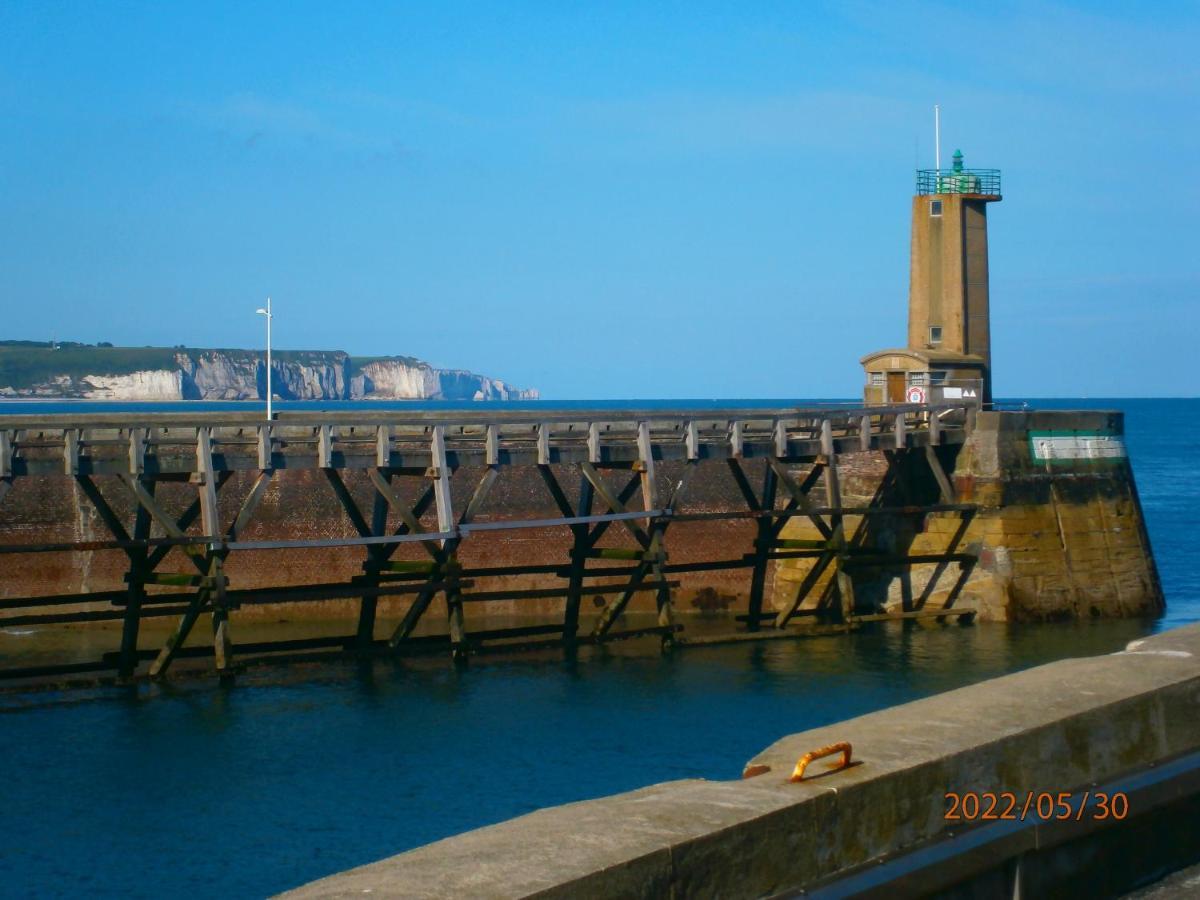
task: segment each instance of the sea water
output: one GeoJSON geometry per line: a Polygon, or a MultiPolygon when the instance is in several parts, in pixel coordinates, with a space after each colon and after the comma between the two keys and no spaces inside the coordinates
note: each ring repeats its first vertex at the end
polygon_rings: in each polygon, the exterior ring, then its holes
{"type": "MultiPolygon", "coordinates": [[[[1140,635],[1200,619],[1200,577],[1192,564],[1200,494],[1194,464],[1200,445],[1200,400],[1031,401],[1039,408],[1112,408],[1126,411],[1127,441],[1167,600],[1168,612],[1158,620],[1015,626],[987,625],[935,627],[890,623],[842,637],[695,648],[662,656],[653,641],[585,651],[572,663],[551,652],[515,657],[482,657],[460,672],[443,660],[301,665],[249,673],[228,689],[207,680],[136,688],[0,695],[0,895],[227,896],[263,896],[446,836],[536,809],[679,778],[737,779],[745,760],[779,737],[1066,656],[1113,652],[1140,635]]],[[[690,401],[694,408],[733,405],[735,401],[690,401]]],[[[794,405],[800,401],[739,401],[744,405],[794,405]]],[[[23,639],[0,632],[0,642],[23,639]]]]}

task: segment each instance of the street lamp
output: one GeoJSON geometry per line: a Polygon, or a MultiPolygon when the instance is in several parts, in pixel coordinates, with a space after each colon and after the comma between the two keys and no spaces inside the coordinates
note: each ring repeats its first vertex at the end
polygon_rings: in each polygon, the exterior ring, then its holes
{"type": "Polygon", "coordinates": [[[271,351],[271,334],[273,317],[270,297],[268,297],[266,307],[257,309],[256,313],[262,315],[266,318],[266,384],[267,416],[268,420],[272,420],[272,396],[271,373],[272,362],[271,351]]]}

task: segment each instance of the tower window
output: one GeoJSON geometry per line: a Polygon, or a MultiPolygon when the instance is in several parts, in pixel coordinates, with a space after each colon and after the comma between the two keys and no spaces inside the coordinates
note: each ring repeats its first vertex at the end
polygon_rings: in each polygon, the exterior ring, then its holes
{"type": "Polygon", "coordinates": [[[929,344],[940,344],[942,341],[942,326],[931,326],[929,329],[929,344]]]}
{"type": "Polygon", "coordinates": [[[944,370],[934,370],[930,372],[930,384],[937,386],[944,385],[947,380],[948,372],[944,370]]]}
{"type": "Polygon", "coordinates": [[[930,203],[930,216],[937,217],[942,216],[942,200],[932,200],[930,203]]]}
{"type": "Polygon", "coordinates": [[[869,372],[869,383],[872,385],[883,385],[885,381],[883,372],[869,372]]]}

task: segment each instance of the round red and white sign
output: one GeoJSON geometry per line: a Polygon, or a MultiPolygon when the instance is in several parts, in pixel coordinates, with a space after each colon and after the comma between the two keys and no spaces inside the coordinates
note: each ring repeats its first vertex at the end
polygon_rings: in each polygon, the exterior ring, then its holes
{"type": "Polygon", "coordinates": [[[908,388],[906,395],[906,399],[908,403],[919,404],[924,404],[927,398],[925,388],[918,385],[913,385],[908,388]]]}

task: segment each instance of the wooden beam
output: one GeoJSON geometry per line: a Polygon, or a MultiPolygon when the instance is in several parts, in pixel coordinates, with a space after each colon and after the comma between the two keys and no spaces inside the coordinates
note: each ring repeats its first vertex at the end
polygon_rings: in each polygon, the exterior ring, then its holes
{"type": "MultiPolygon", "coordinates": [[[[612,513],[624,513],[628,511],[619,496],[614,495],[602,477],[591,463],[581,463],[580,468],[583,475],[592,485],[599,496],[612,513]]],[[[625,526],[642,547],[648,547],[650,543],[650,538],[636,523],[633,519],[621,519],[621,524],[625,526]]],[[[638,480],[644,485],[644,480],[639,473],[638,480]]]]}
{"type": "Polygon", "coordinates": [[[102,520],[116,539],[120,541],[130,542],[131,539],[123,524],[112,509],[89,476],[75,475],[75,481],[91,502],[102,520]]]}
{"type": "Polygon", "coordinates": [[[937,483],[942,501],[947,504],[954,504],[957,499],[955,490],[946,473],[933,445],[926,445],[924,449],[926,460],[937,483]]]}
{"type": "Polygon", "coordinates": [[[816,509],[807,495],[813,483],[806,480],[807,487],[800,487],[790,476],[784,464],[775,459],[768,459],[768,466],[774,471],[776,476],[797,506],[810,520],[824,538],[829,538],[832,534],[832,530],[826,522],[816,513],[816,509]]]}
{"type": "Polygon", "coordinates": [[[254,513],[264,497],[272,481],[273,471],[269,469],[259,472],[251,489],[240,508],[230,528],[226,533],[226,539],[230,541],[238,541],[243,532],[249,525],[254,513]]]}
{"type": "MultiPolygon", "coordinates": [[[[448,628],[453,654],[456,661],[464,661],[467,647],[467,636],[462,612],[461,591],[456,582],[462,568],[455,555],[462,534],[451,519],[449,527],[440,530],[452,532],[454,536],[442,541],[427,584],[411,605],[389,639],[388,646],[394,650],[410,639],[413,631],[440,588],[435,585],[437,580],[448,575],[452,577],[453,583],[444,587],[447,601],[448,628]]],[[[489,467],[482,477],[458,522],[459,526],[467,523],[478,513],[498,475],[498,469],[489,467]]],[[[445,463],[444,439],[439,453],[436,428],[432,444],[435,478],[439,472],[445,474],[446,507],[439,507],[439,528],[444,521],[442,510],[449,512],[449,469],[437,462],[445,463]]]]}
{"type": "MultiPolygon", "coordinates": [[[[199,516],[201,509],[199,496],[186,509],[178,519],[177,528],[181,533],[186,531],[199,516]]],[[[177,544],[164,544],[157,547],[150,555],[147,561],[147,570],[155,569],[177,544]]],[[[219,494],[224,485],[231,479],[234,473],[230,471],[223,471],[217,474],[216,489],[219,494]]],[[[176,535],[169,535],[172,540],[186,539],[176,535]]]]}
{"type": "Polygon", "coordinates": [[[750,510],[755,513],[761,513],[763,510],[758,498],[750,484],[739,460],[735,459],[727,459],[727,465],[740,491],[750,510]]]}
{"type": "MultiPolygon", "coordinates": [[[[425,533],[425,529],[421,525],[417,514],[409,508],[392,486],[390,474],[386,475],[378,469],[370,469],[368,475],[376,489],[377,494],[383,497],[386,502],[401,520],[408,533],[417,534],[425,533]]],[[[423,542],[423,546],[431,556],[438,557],[440,546],[433,540],[423,542]]]]}
{"type": "MultiPolygon", "coordinates": [[[[623,505],[627,503],[640,488],[640,476],[635,472],[617,495],[618,502],[623,505]]],[[[607,530],[618,519],[612,518],[595,524],[589,537],[589,541],[592,546],[596,544],[607,530]]]]}
{"type": "Polygon", "coordinates": [[[346,486],[339,471],[332,468],[325,468],[324,473],[334,492],[355,529],[361,537],[372,537],[372,531],[357,503],[346,486]]]}
{"type": "Polygon", "coordinates": [[[797,612],[801,604],[818,582],[835,555],[831,552],[827,552],[816,558],[813,565],[798,586],[790,599],[775,617],[775,627],[780,629],[785,628],[791,619],[797,612]]]}

